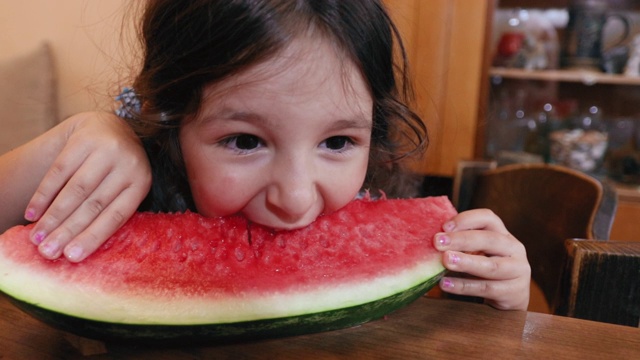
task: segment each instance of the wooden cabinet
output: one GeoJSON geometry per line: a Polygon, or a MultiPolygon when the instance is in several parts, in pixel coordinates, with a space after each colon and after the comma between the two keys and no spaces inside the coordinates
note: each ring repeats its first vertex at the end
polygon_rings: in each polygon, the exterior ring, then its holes
{"type": "MultiPolygon", "coordinates": [[[[609,143],[610,151],[614,146],[614,133],[618,120],[635,122],[636,129],[640,127],[640,78],[581,69],[570,69],[562,68],[547,70],[528,70],[488,66],[486,67],[486,76],[491,79],[486,98],[487,110],[478,120],[479,124],[491,124],[499,112],[491,107],[496,105],[496,92],[510,86],[510,91],[516,88],[525,89],[529,101],[540,95],[562,100],[574,100],[578,107],[577,113],[583,112],[594,104],[603,112],[602,123],[609,133],[609,143]]],[[[611,240],[640,241],[640,231],[637,225],[640,220],[640,186],[616,184],[619,198],[618,212],[612,229],[611,240]]],[[[552,7],[559,8],[567,8],[569,1],[558,2],[540,1],[514,1],[503,0],[496,2],[494,11],[503,8],[521,7],[542,8],[552,7]]],[[[613,12],[620,12],[621,7],[637,13],[640,2],[610,1],[608,2],[613,12]]],[[[485,136],[479,135],[480,142],[476,156],[481,157],[489,155],[491,133],[485,136]]],[[[610,168],[604,167],[595,175],[610,178],[612,173],[610,168]]],[[[558,29],[558,37],[561,48],[565,30],[558,29]]],[[[488,51],[492,52],[496,49],[489,48],[488,51]]],[[[479,125],[478,132],[483,131],[479,125]]],[[[496,45],[486,43],[491,47],[496,45]]]]}
{"type": "Polygon", "coordinates": [[[494,1],[480,0],[385,0],[403,37],[414,77],[418,112],[424,119],[428,128],[430,143],[425,157],[415,162],[413,166],[417,171],[428,174],[451,176],[459,159],[472,159],[476,152],[476,135],[478,114],[484,106],[478,99],[487,97],[482,93],[486,79],[486,53],[485,48],[488,20],[494,1]]]}
{"type": "MultiPolygon", "coordinates": [[[[459,160],[484,157],[486,145],[486,126],[490,115],[491,77],[500,77],[509,81],[526,81],[538,84],[554,84],[547,88],[561,95],[574,94],[583,99],[611,99],[615,111],[626,115],[640,112],[640,96],[640,79],[632,79],[617,75],[597,74],[563,70],[529,71],[492,67],[492,31],[495,11],[502,7],[566,8],[570,0],[529,0],[525,1],[505,0],[385,0],[403,37],[414,77],[418,112],[425,119],[429,132],[430,144],[425,157],[415,162],[412,166],[418,171],[426,174],[452,176],[459,160]]],[[[640,188],[622,187],[618,214],[611,237],[620,240],[640,240],[640,232],[635,224],[640,221],[640,188]]]]}

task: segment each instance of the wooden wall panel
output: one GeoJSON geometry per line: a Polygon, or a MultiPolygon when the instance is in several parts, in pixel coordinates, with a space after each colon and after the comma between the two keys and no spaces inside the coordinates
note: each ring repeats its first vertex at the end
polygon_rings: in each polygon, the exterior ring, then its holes
{"type": "Polygon", "coordinates": [[[430,145],[424,158],[416,162],[413,167],[419,172],[440,175],[452,175],[458,160],[473,158],[476,138],[476,127],[483,68],[485,29],[489,0],[387,0],[386,2],[403,36],[411,64],[417,96],[417,109],[427,125],[430,133],[430,145]]]}
{"type": "Polygon", "coordinates": [[[638,225],[640,220],[640,203],[621,201],[618,204],[618,208],[611,232],[610,239],[620,241],[633,241],[640,242],[640,226],[638,225]]]}

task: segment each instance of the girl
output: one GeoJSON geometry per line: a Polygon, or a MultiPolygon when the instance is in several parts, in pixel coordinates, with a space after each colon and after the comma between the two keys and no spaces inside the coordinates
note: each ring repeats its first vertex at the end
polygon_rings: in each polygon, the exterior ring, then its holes
{"type": "MultiPolygon", "coordinates": [[[[222,216],[240,213],[252,221],[278,229],[291,229],[306,226],[321,214],[338,210],[366,189],[382,189],[391,196],[407,195],[398,161],[409,153],[398,150],[422,151],[427,139],[422,121],[404,104],[410,97],[403,48],[395,28],[380,1],[276,0],[158,0],[147,3],[141,29],[144,53],[142,67],[133,84],[140,107],[126,105],[122,110],[129,123],[108,114],[79,114],[34,141],[0,158],[0,173],[13,175],[1,178],[0,187],[8,193],[2,197],[3,209],[26,209],[25,219],[38,222],[31,235],[44,257],[56,258],[63,254],[72,261],[82,261],[110,235],[136,210],[171,211],[194,210],[206,216],[222,216]]],[[[527,309],[530,271],[523,246],[505,228],[501,221],[489,210],[473,210],[454,217],[433,240],[437,248],[444,251],[443,262],[448,269],[475,277],[445,277],[440,284],[444,292],[485,297],[490,304],[500,309],[527,309]]],[[[19,211],[3,215],[0,231],[19,222],[19,211]]]]}

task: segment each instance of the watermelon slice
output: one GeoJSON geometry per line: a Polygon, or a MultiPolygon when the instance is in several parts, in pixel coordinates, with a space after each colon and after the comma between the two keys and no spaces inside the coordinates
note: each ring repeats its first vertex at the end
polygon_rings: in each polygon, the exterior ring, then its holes
{"type": "Polygon", "coordinates": [[[319,218],[308,227],[290,231],[276,231],[251,223],[239,216],[220,218],[205,218],[194,213],[176,214],[137,213],[95,253],[82,263],[71,263],[64,259],[45,260],[28,240],[29,226],[17,226],[0,235],[0,290],[9,296],[16,305],[46,323],[82,336],[108,340],[199,342],[212,342],[292,335],[348,327],[378,318],[415,300],[436,284],[444,271],[439,254],[432,245],[432,238],[446,220],[456,213],[446,196],[404,200],[355,200],[339,211],[319,218]]]}

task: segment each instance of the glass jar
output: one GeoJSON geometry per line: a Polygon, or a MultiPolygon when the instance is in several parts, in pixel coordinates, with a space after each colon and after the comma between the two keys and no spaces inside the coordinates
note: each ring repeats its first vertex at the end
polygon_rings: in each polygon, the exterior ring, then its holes
{"type": "Polygon", "coordinates": [[[566,129],[556,130],[550,133],[550,154],[551,162],[567,166],[587,173],[596,174],[601,172],[604,158],[608,144],[608,133],[601,119],[601,112],[599,107],[595,106],[589,106],[586,111],[569,121],[566,129]]]}

